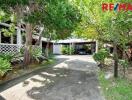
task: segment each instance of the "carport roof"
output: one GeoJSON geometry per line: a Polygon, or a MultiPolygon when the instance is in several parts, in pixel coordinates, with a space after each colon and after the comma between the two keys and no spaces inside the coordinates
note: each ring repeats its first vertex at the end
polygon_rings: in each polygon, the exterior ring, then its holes
{"type": "Polygon", "coordinates": [[[95,40],[89,39],[88,40],[82,39],[65,39],[67,40],[63,40],[53,41],[53,43],[84,43],[91,42],[95,42],[95,40]]]}
{"type": "MultiPolygon", "coordinates": [[[[97,40],[87,39],[88,40],[83,39],[79,39],[73,38],[75,39],[71,39],[59,40],[53,40],[49,42],[53,43],[57,43],[61,44],[62,43],[82,43],[95,42],[97,40]]],[[[39,37],[40,36],[34,35],[33,34],[33,39],[38,39],[39,37]]],[[[42,37],[41,40],[47,42],[48,39],[44,37],[42,37]]]]}

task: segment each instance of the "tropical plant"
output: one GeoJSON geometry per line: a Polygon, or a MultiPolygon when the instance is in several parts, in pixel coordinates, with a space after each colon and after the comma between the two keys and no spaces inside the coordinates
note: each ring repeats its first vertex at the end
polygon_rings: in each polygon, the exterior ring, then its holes
{"type": "Polygon", "coordinates": [[[3,59],[8,61],[11,62],[12,58],[13,60],[14,54],[8,53],[0,53],[0,58],[4,58],[3,59]]]}
{"type": "Polygon", "coordinates": [[[63,54],[70,54],[70,55],[74,54],[74,50],[75,51],[73,47],[67,46],[63,46],[62,51],[63,54]]]}
{"type": "Polygon", "coordinates": [[[14,35],[15,31],[15,25],[13,24],[11,24],[9,28],[10,29],[7,29],[3,28],[2,31],[4,35],[4,36],[9,37],[13,35],[14,35]]]}
{"type": "Polygon", "coordinates": [[[5,74],[6,73],[10,70],[12,70],[11,65],[9,61],[0,57],[0,76],[4,76],[5,74]]]}
{"type": "Polygon", "coordinates": [[[42,51],[41,48],[35,47],[33,48],[32,48],[31,52],[32,58],[39,62],[39,57],[43,56],[42,55],[42,51]]]}

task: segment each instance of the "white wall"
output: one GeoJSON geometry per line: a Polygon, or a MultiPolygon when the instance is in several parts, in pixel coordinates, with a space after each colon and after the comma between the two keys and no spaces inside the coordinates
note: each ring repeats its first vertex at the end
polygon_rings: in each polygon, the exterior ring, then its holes
{"type": "Polygon", "coordinates": [[[53,47],[53,54],[62,54],[62,45],[60,44],[54,44],[53,47]]]}

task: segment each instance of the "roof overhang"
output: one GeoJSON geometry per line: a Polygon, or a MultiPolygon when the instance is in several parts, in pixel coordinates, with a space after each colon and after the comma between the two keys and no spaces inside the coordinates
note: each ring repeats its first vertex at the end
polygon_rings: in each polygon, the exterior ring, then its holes
{"type": "Polygon", "coordinates": [[[88,39],[89,40],[81,39],[67,39],[65,40],[55,40],[51,42],[56,43],[62,44],[67,43],[85,43],[92,42],[96,42],[96,40],[88,39]]]}

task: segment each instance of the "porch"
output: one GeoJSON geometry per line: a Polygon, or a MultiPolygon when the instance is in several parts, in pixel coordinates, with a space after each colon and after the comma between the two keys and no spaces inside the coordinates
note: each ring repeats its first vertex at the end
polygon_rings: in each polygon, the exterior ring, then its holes
{"type": "MultiPolygon", "coordinates": [[[[0,53],[13,53],[14,54],[20,52],[20,49],[23,48],[24,48],[25,38],[24,34],[23,36],[23,31],[26,31],[24,29],[17,27],[15,27],[15,31],[16,30],[14,34],[10,36],[6,37],[8,36],[5,36],[1,30],[3,29],[7,29],[11,26],[8,24],[4,23],[0,23],[0,53]]],[[[42,50],[42,42],[40,46],[35,46],[35,48],[38,47],[36,48],[41,48],[42,50]]],[[[31,38],[35,39],[37,37],[34,36],[31,38]]],[[[34,44],[32,44],[32,45],[34,49],[34,44]]],[[[38,37],[37,38],[38,40],[38,37]]]]}

